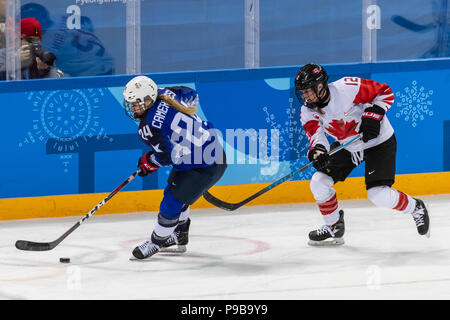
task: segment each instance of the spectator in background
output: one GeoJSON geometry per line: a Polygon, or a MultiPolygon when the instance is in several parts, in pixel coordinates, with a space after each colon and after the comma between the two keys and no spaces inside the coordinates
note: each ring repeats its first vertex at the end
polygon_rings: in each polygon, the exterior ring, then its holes
{"type": "MultiPolygon", "coordinates": [[[[42,35],[42,31],[40,23],[34,18],[26,18],[21,20],[21,44],[20,53],[21,59],[22,79],[58,78],[63,77],[63,72],[56,67],[55,64],[56,57],[52,52],[44,50],[41,45],[42,35]]],[[[0,49],[0,80],[6,80],[6,49],[0,49]]]]}
{"type": "Polygon", "coordinates": [[[44,38],[42,41],[44,47],[53,52],[58,58],[58,67],[62,69],[65,75],[70,77],[83,76],[109,75],[115,74],[115,64],[114,59],[108,51],[102,41],[95,33],[93,22],[88,16],[80,16],[80,27],[67,28],[67,20],[70,14],[57,14],[54,11],[52,17],[46,7],[38,3],[31,2],[21,6],[21,18],[33,17],[40,21],[44,38]]]}
{"type": "Polygon", "coordinates": [[[42,35],[42,31],[40,23],[34,18],[25,18],[21,20],[21,25],[22,55],[21,53],[22,61],[22,68],[23,72],[22,74],[24,79],[47,78],[59,78],[63,76],[63,72],[54,65],[56,57],[52,52],[44,50],[41,45],[42,35]]]}
{"type": "Polygon", "coordinates": [[[6,44],[5,32],[6,30],[6,5],[5,0],[0,0],[0,49],[3,48],[5,48],[6,44]]]}

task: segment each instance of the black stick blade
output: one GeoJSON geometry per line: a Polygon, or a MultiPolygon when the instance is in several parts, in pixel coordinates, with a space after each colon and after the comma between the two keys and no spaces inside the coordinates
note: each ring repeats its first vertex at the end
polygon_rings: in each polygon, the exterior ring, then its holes
{"type": "Polygon", "coordinates": [[[76,229],[86,220],[116,194],[125,186],[137,176],[141,169],[138,169],[119,186],[104,199],[98,204],[87,214],[62,235],[57,239],[51,242],[44,243],[21,240],[16,241],[15,246],[18,250],[33,251],[46,251],[54,249],[58,245],[69,235],[76,229]]]}
{"type": "Polygon", "coordinates": [[[233,211],[240,207],[240,203],[234,204],[225,202],[215,197],[207,191],[203,193],[203,197],[206,198],[204,199],[215,206],[225,210],[232,211],[233,211]]]}
{"type": "Polygon", "coordinates": [[[23,240],[19,240],[15,242],[15,247],[20,250],[31,251],[47,251],[53,249],[53,248],[50,243],[42,243],[29,241],[23,240]]]}

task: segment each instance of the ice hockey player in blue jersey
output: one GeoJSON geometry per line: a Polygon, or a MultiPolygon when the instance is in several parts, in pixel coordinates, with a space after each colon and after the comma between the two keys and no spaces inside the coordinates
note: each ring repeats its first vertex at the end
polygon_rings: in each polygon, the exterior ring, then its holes
{"type": "Polygon", "coordinates": [[[145,76],[137,76],[128,82],[124,89],[124,107],[127,114],[134,120],[139,122],[138,135],[152,149],[138,159],[139,176],[145,176],[154,172],[163,166],[173,166],[168,179],[168,184],[164,191],[156,224],[149,240],[138,246],[132,252],[134,259],[145,259],[161,251],[169,251],[182,252],[186,250],[190,223],[189,208],[203,193],[217,183],[224,173],[227,167],[224,153],[215,133],[214,128],[210,122],[204,121],[196,115],[196,111],[199,99],[198,93],[193,89],[183,86],[159,88],[153,80],[145,76]]]}

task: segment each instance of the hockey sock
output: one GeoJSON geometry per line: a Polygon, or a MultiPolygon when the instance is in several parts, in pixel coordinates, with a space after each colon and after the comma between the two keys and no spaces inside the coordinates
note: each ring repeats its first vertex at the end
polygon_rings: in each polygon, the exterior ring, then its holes
{"type": "Polygon", "coordinates": [[[310,184],[310,187],[314,197],[317,202],[318,206],[326,225],[332,225],[336,223],[339,219],[339,208],[336,196],[336,191],[331,187],[334,183],[333,179],[329,176],[321,172],[316,172],[312,177],[310,184]]]}
{"type": "Polygon", "coordinates": [[[159,246],[163,244],[166,239],[172,234],[178,224],[178,219],[168,220],[170,219],[165,218],[160,214],[159,213],[158,218],[156,224],[151,237],[151,241],[159,246]]]}
{"type": "Polygon", "coordinates": [[[336,196],[336,194],[334,194],[331,198],[324,202],[318,204],[319,209],[325,222],[325,224],[331,226],[335,224],[339,219],[339,208],[336,196]]]}
{"type": "Polygon", "coordinates": [[[190,209],[188,205],[185,205],[182,209],[181,213],[179,217],[179,224],[182,224],[186,222],[190,215],[190,209]]]}
{"type": "Polygon", "coordinates": [[[394,208],[392,209],[400,211],[403,213],[411,213],[413,212],[415,208],[416,202],[412,197],[400,191],[394,189],[398,194],[398,200],[394,208]]]}
{"type": "Polygon", "coordinates": [[[394,189],[387,186],[379,186],[371,188],[367,191],[369,200],[377,206],[380,207],[393,209],[399,211],[403,213],[412,213],[414,210],[416,202],[412,197],[404,193],[394,189]]]}

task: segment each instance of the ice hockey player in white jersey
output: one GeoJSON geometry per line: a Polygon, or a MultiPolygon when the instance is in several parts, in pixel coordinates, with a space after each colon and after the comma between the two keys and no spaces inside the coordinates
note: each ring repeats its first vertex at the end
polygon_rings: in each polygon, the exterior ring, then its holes
{"type": "Polygon", "coordinates": [[[301,121],[311,146],[307,155],[309,161],[315,160],[314,165],[317,171],[311,178],[310,188],[325,222],[322,227],[309,233],[309,245],[335,245],[344,243],[343,236],[345,231],[344,212],[340,206],[333,185],[339,181],[344,181],[355,167],[365,161],[365,182],[368,199],[378,207],[390,208],[412,216],[419,234],[429,236],[429,216],[424,202],[392,188],[395,178],[396,140],[393,128],[385,114],[394,103],[394,95],[389,85],[371,80],[355,77],[344,77],[334,82],[328,83],[328,75],[322,66],[315,64],[306,64],[298,72],[295,79],[296,94],[301,104],[301,121]],[[353,138],[361,132],[362,138],[330,156],[327,152],[353,138]],[[336,141],[330,145],[326,134],[330,136],[336,141]]]}

